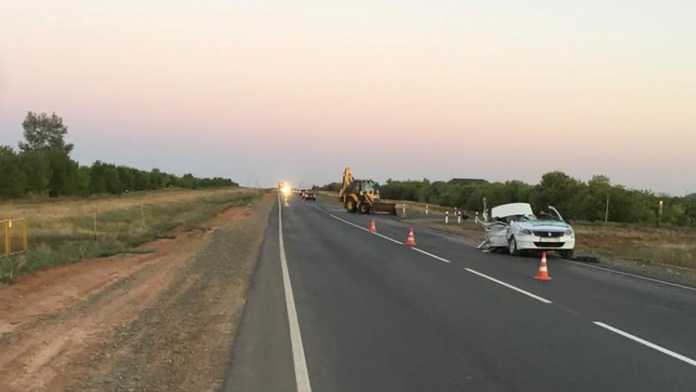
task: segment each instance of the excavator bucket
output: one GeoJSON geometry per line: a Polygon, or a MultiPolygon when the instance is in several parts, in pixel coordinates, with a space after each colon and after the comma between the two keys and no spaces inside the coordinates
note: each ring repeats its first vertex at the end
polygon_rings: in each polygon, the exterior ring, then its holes
{"type": "Polygon", "coordinates": [[[392,215],[396,215],[397,214],[396,205],[395,203],[391,203],[379,201],[375,201],[372,206],[373,211],[376,213],[387,213],[392,215]]]}

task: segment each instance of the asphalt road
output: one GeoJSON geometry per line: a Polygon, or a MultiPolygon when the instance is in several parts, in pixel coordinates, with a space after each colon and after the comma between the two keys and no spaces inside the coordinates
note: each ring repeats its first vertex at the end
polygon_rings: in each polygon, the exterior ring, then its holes
{"type": "Polygon", "coordinates": [[[448,235],[416,227],[417,250],[403,245],[409,227],[392,216],[376,216],[378,236],[365,231],[370,217],[343,212],[337,204],[304,202],[295,196],[273,213],[228,369],[224,391],[696,391],[696,291],[600,270],[554,258],[549,259],[551,282],[534,281],[538,259],[483,253],[448,235]]]}

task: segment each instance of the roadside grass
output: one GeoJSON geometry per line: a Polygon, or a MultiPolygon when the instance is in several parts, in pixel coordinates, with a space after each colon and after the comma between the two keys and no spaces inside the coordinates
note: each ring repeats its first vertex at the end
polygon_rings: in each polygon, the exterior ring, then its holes
{"type": "Polygon", "coordinates": [[[642,225],[616,224],[610,223],[606,224],[602,223],[591,224],[587,223],[573,223],[576,233],[576,247],[579,253],[587,254],[604,258],[614,258],[633,261],[643,264],[661,264],[683,268],[696,269],[696,230],[692,228],[670,227],[654,227],[642,225]]]}
{"type": "Polygon", "coordinates": [[[230,207],[247,205],[260,198],[264,191],[248,189],[226,189],[192,191],[184,190],[146,192],[120,197],[105,197],[85,199],[20,203],[0,208],[0,213],[22,215],[4,215],[13,218],[19,216],[26,218],[29,232],[29,250],[23,255],[0,258],[0,282],[11,282],[20,276],[44,268],[78,261],[85,258],[104,257],[124,253],[147,253],[148,249],[136,249],[142,244],[161,238],[173,238],[175,231],[206,230],[202,225],[207,220],[230,207]]]}

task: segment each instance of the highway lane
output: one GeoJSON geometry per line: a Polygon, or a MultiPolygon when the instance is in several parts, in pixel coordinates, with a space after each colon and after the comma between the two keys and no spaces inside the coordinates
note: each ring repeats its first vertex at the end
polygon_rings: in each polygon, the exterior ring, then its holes
{"type": "MultiPolygon", "coordinates": [[[[421,228],[417,231],[418,247],[436,254],[459,264],[496,277],[502,277],[507,282],[551,300],[564,310],[600,320],[641,336],[651,337],[652,341],[668,347],[679,347],[692,358],[696,358],[696,290],[686,290],[648,280],[638,279],[590,268],[577,263],[570,263],[553,256],[549,258],[549,266],[553,281],[549,283],[529,279],[535,274],[539,261],[537,257],[512,257],[507,255],[484,253],[477,249],[465,246],[457,246],[457,240],[436,231],[421,228]]],[[[381,233],[404,240],[409,225],[398,222],[396,218],[385,216],[368,217],[344,213],[341,217],[361,226],[366,225],[370,218],[376,218],[381,233]]],[[[341,212],[335,205],[323,209],[334,215],[341,212]]]]}
{"type": "MultiPolygon", "coordinates": [[[[439,259],[361,230],[367,227],[367,216],[347,214],[331,204],[317,205],[294,198],[282,212],[284,242],[309,379],[313,391],[432,391],[597,390],[668,391],[692,390],[696,383],[696,367],[684,361],[696,357],[695,292],[670,287],[551,260],[552,282],[544,283],[531,280],[537,262],[533,259],[486,254],[433,231],[417,229],[418,247],[439,259]],[[652,343],[686,357],[679,359],[644,344],[652,343]],[[648,341],[630,340],[634,336],[648,341]]],[[[232,359],[225,390],[294,390],[294,367],[286,307],[279,264],[278,233],[269,230],[232,359]]],[[[392,217],[377,217],[379,232],[397,241],[405,240],[407,226],[392,217]]],[[[270,228],[279,226],[278,216],[271,215],[270,228]]]]}

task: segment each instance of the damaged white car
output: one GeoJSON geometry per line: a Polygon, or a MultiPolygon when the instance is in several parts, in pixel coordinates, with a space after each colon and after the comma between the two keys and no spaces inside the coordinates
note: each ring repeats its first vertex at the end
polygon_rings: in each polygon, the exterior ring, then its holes
{"type": "Polygon", "coordinates": [[[575,234],[571,226],[564,220],[559,212],[554,207],[549,206],[550,212],[540,212],[539,216],[535,215],[529,203],[510,203],[491,208],[490,217],[484,216],[485,221],[480,221],[486,232],[486,240],[478,247],[492,251],[499,250],[507,250],[511,255],[516,255],[526,251],[558,251],[565,258],[573,258],[575,243],[575,234]]]}

